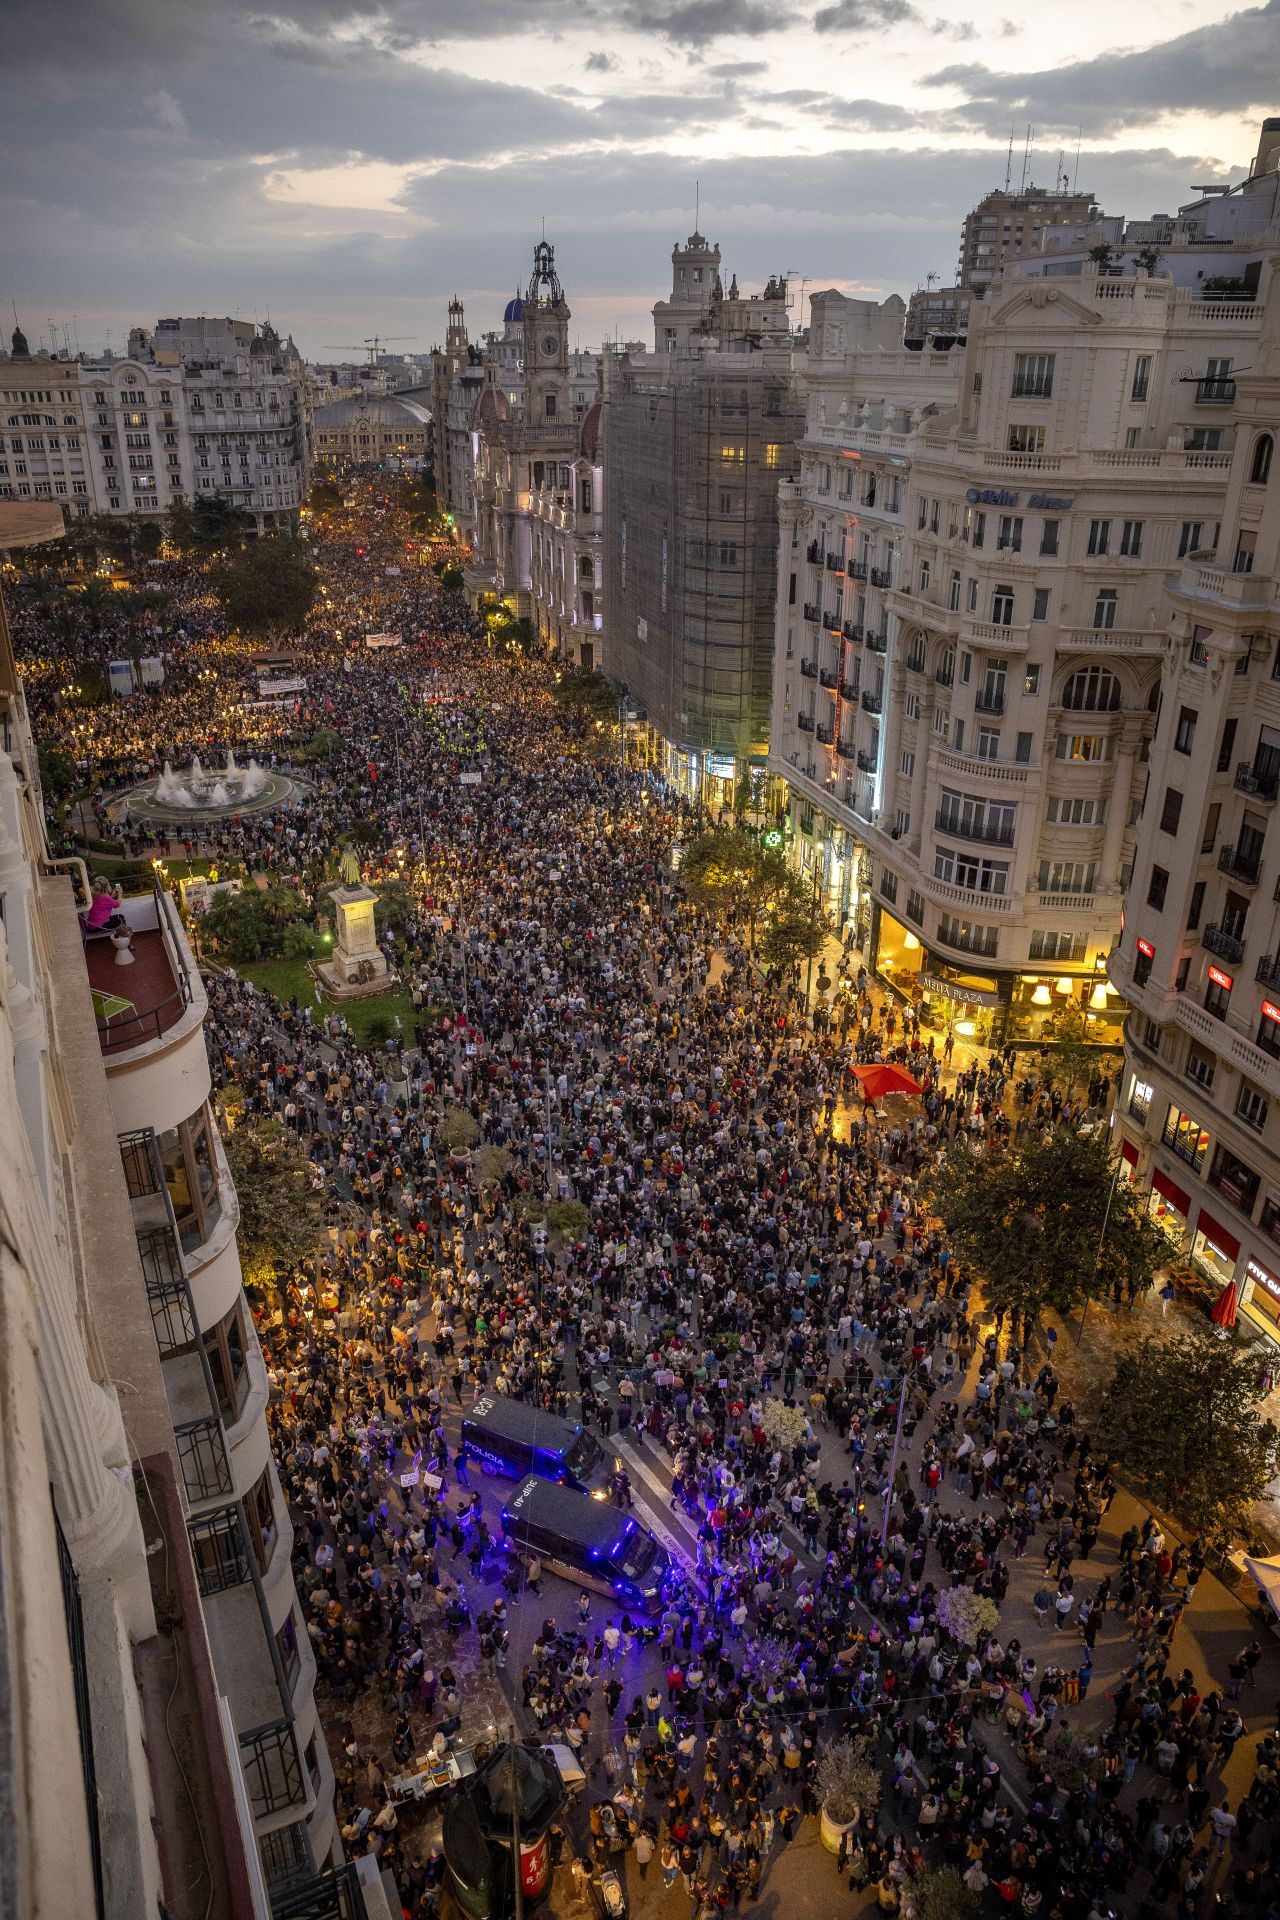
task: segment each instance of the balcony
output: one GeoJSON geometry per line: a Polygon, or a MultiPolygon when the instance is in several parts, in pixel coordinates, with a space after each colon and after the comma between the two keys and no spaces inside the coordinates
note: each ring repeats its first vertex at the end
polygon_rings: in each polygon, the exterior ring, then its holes
{"type": "Polygon", "coordinates": [[[1237,964],[1243,960],[1245,944],[1242,939],[1224,927],[1215,923],[1205,927],[1201,935],[1201,944],[1206,950],[1231,963],[1237,964]]]}
{"type": "Polygon", "coordinates": [[[990,826],[981,821],[967,821],[940,811],[935,816],[935,829],[950,836],[988,844],[1009,847],[1014,845],[1014,829],[1012,825],[1003,825],[990,826]]]}
{"type": "Polygon", "coordinates": [[[799,665],[799,670],[802,676],[808,679],[816,679],[818,675],[817,661],[801,658],[799,665]]]}
{"type": "Polygon", "coordinates": [[[868,576],[868,565],[866,561],[856,560],[849,563],[847,570],[849,577],[855,581],[866,583],[868,576]]]}
{"type": "Polygon", "coordinates": [[[827,553],[825,560],[825,564],[828,571],[835,573],[844,572],[842,557],[835,553],[827,553]]]}
{"type": "Polygon", "coordinates": [[[874,587],[882,590],[890,588],[892,584],[892,575],[890,570],[871,567],[868,575],[869,583],[874,587]]]}
{"type": "Polygon", "coordinates": [[[839,691],[842,699],[855,703],[859,700],[860,688],[857,680],[844,680],[840,682],[839,691]]]}
{"type": "Polygon", "coordinates": [[[823,745],[829,747],[834,744],[834,730],[831,723],[818,723],[815,729],[815,735],[818,742],[823,745]]]}
{"type": "Polygon", "coordinates": [[[1237,764],[1234,783],[1236,790],[1251,797],[1267,802],[1274,802],[1280,792],[1280,773],[1264,769],[1260,770],[1252,763],[1246,761],[1237,764]]]}
{"type": "Polygon", "coordinates": [[[821,618],[821,608],[815,604],[805,603],[802,610],[804,620],[817,624],[821,618]]]}
{"type": "Polygon", "coordinates": [[[877,754],[863,750],[859,750],[856,757],[858,769],[862,772],[868,774],[875,774],[877,767],[877,754]]]}
{"type": "Polygon", "coordinates": [[[1236,397],[1236,382],[1231,378],[1219,379],[1202,378],[1196,381],[1195,404],[1200,405],[1233,405],[1236,397]]]}
{"type": "Polygon", "coordinates": [[[818,674],[819,683],[824,688],[831,691],[837,690],[839,685],[839,674],[835,669],[827,668],[821,668],[818,674]]]}
{"type": "Polygon", "coordinates": [[[814,732],[816,727],[816,721],[813,715],[802,713],[797,715],[797,725],[800,731],[808,733],[814,732]]]}
{"type": "Polygon", "coordinates": [[[823,549],[820,542],[815,540],[810,543],[807,549],[807,557],[809,562],[816,565],[821,565],[824,558],[823,549]]]}
{"type": "Polygon", "coordinates": [[[842,632],[845,639],[852,642],[862,642],[864,638],[864,628],[861,623],[846,621],[843,625],[842,632]]]}
{"type": "Polygon", "coordinates": [[[183,951],[174,931],[175,911],[167,896],[156,890],[151,894],[127,897],[120,907],[131,937],[132,965],[118,966],[116,940],[99,936],[86,941],[85,957],[101,1052],[111,1058],[159,1038],[179,1023],[192,1003],[192,987],[183,951]]]}
{"type": "Polygon", "coordinates": [[[980,690],[975,694],[974,705],[975,713],[997,716],[1003,715],[1006,708],[1004,691],[980,690]]]}
{"type": "Polygon", "coordinates": [[[887,652],[888,638],[887,634],[879,631],[866,633],[866,645],[871,652],[883,655],[887,652]]]}
{"type": "Polygon", "coordinates": [[[1244,884],[1252,886],[1258,883],[1260,876],[1260,860],[1256,854],[1239,851],[1233,846],[1225,846],[1220,849],[1218,863],[1219,870],[1244,884]]]}
{"type": "Polygon", "coordinates": [[[941,687],[949,689],[954,685],[954,670],[948,670],[940,667],[934,674],[935,683],[941,687]]]}
{"type": "Polygon", "coordinates": [[[836,743],[836,751],[839,758],[848,761],[856,760],[858,754],[853,744],[849,739],[841,738],[836,743]]]}
{"type": "Polygon", "coordinates": [[[869,714],[879,716],[882,711],[882,693],[864,690],[861,696],[861,705],[863,710],[869,714]]]}
{"type": "Polygon", "coordinates": [[[1280,954],[1268,954],[1258,961],[1255,971],[1255,981],[1264,986],[1274,988],[1280,987],[1280,954]]]}
{"type": "Polygon", "coordinates": [[[838,614],[829,611],[823,613],[821,617],[821,623],[824,629],[838,635],[841,631],[841,620],[838,614]]]}

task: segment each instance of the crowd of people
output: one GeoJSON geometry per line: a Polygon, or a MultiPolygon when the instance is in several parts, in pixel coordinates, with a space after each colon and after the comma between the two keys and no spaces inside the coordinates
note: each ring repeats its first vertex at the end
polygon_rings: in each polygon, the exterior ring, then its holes
{"type": "MultiPolygon", "coordinates": [[[[923,1873],[953,1867],[973,1910],[1096,1920],[1115,1912],[1276,1911],[1270,1864],[1280,1738],[1263,1724],[1253,1641],[1215,1686],[1182,1660],[1178,1630],[1204,1567],[1201,1550],[1170,1547],[1153,1518],[1103,1543],[1118,1485],[1046,1360],[1005,1348],[931,1217],[928,1192],[955,1138],[1073,1123],[1078,1114],[1007,1054],[953,1062],[949,1044],[871,982],[851,942],[814,1010],[794,981],[763,982],[738,929],[714,925],[683,897],[671,853],[694,826],[689,807],[649,772],[600,753],[534,662],[494,658],[477,623],[426,574],[385,575],[404,538],[397,513],[361,507],[320,546],[324,614],[302,642],[306,701],[265,736],[238,726],[235,698],[205,699],[207,660],[241,693],[246,670],[205,628],[128,722],[94,719],[102,819],[116,784],[173,757],[254,745],[279,755],[319,725],[339,738],[302,809],[215,825],[200,848],[294,877],[319,899],[343,839],[363,820],[365,876],[409,875],[416,905],[388,949],[422,1016],[383,1053],[365,1049],[313,1003],[284,1004],[211,964],[209,1039],[216,1093],[235,1093],[242,1119],[277,1121],[325,1193],[333,1220],[316,1253],[255,1308],[273,1390],[268,1419],[295,1526],[296,1569],[337,1757],[344,1840],[393,1864],[408,1913],[435,1912],[442,1866],[397,1812],[388,1784],[413,1753],[459,1734],[469,1674],[487,1674],[528,1736],[573,1746],[587,1767],[590,1805],[578,1843],[585,1874],[628,1852],[635,1898],[682,1886],[695,1920],[754,1901],[781,1853],[826,1802],[841,1758],[859,1783],[831,1866],[888,1912],[910,1907],[923,1873]],[[616,1435],[666,1497],[688,1554],[655,1618],[626,1614],[506,1556],[457,1441],[458,1414],[486,1386],[616,1435]],[[900,1120],[865,1110],[850,1065],[892,1058],[918,1075],[925,1093],[900,1120]],[[404,632],[392,664],[345,648],[338,629],[361,625],[404,632]],[[1248,1728],[1262,1738],[1248,1793],[1224,1796],[1221,1773],[1248,1728]],[[346,1737],[358,1701],[380,1701],[386,1741],[346,1737]],[[536,1603],[544,1624],[511,1666],[513,1608],[536,1603]],[[1086,1706],[1100,1647],[1118,1674],[1105,1712],[1086,1706]]],[[[1111,1092],[1101,1071],[1087,1093],[1097,1109],[1111,1092]]]]}

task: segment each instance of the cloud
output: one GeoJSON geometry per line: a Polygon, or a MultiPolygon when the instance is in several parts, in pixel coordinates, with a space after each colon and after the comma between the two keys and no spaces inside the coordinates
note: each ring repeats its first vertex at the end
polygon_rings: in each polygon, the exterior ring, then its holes
{"type": "Polygon", "coordinates": [[[589,72],[607,73],[616,70],[620,64],[615,57],[603,52],[598,51],[590,53],[584,63],[584,69],[589,72]]]}
{"type": "Polygon", "coordinates": [[[1274,105],[1280,94],[1280,0],[1268,0],[1267,5],[1249,9],[1149,48],[1113,52],[1032,73],[996,73],[984,65],[957,65],[923,76],[927,86],[957,89],[965,98],[955,117],[960,124],[985,127],[1010,112],[1030,118],[1039,133],[1060,133],[1081,126],[1094,137],[1150,124],[1155,116],[1179,112],[1239,114],[1274,105]]]}
{"type": "Polygon", "coordinates": [[[178,100],[167,90],[161,89],[145,98],[143,103],[154,115],[159,125],[168,131],[183,133],[187,131],[186,117],[178,100]]]}
{"type": "Polygon", "coordinates": [[[818,33],[863,34],[889,27],[919,21],[921,16],[908,0],[836,0],[836,4],[824,8],[817,13],[812,24],[818,33]]]}
{"type": "Polygon", "coordinates": [[[728,35],[755,38],[785,30],[792,17],[786,10],[750,0],[678,0],[667,6],[637,4],[635,0],[626,0],[619,15],[621,23],[633,31],[658,34],[678,45],[701,46],[728,35]]]}

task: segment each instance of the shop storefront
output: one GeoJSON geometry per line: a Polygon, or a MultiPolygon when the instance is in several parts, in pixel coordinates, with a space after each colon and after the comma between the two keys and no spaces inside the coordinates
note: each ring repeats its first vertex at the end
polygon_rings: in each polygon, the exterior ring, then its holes
{"type": "Polygon", "coordinates": [[[1258,1259],[1251,1257],[1246,1261],[1241,1294],[1241,1305],[1245,1312],[1255,1316],[1265,1324],[1265,1330],[1273,1338],[1280,1338],[1280,1276],[1258,1259]]]}
{"type": "Polygon", "coordinates": [[[1149,1216],[1180,1250],[1185,1248],[1192,1203],[1189,1194],[1167,1175],[1157,1168],[1153,1172],[1148,1205],[1149,1216]]]}
{"type": "Polygon", "coordinates": [[[924,950],[919,935],[899,920],[882,905],[878,905],[873,911],[873,967],[880,978],[911,1004],[920,998],[919,976],[924,962],[924,950]]]}
{"type": "Polygon", "coordinates": [[[1119,1144],[1120,1163],[1117,1177],[1122,1185],[1132,1185],[1136,1178],[1139,1159],[1139,1151],[1137,1147],[1121,1136],[1119,1144]]]}
{"type": "Polygon", "coordinates": [[[1191,1246],[1191,1260],[1206,1276],[1220,1286],[1224,1286],[1234,1278],[1240,1251],[1240,1240],[1204,1208],[1200,1208],[1196,1218],[1196,1227],[1191,1246]]]}
{"type": "Polygon", "coordinates": [[[1123,1042],[1123,1020],[1128,1008],[1099,971],[1088,975],[1048,974],[1022,974],[1012,982],[1009,1018],[1009,1039],[1024,1044],[1048,1043],[1059,1037],[1064,1026],[1079,1029],[1079,1037],[1089,1044],[1119,1047],[1123,1042]]]}

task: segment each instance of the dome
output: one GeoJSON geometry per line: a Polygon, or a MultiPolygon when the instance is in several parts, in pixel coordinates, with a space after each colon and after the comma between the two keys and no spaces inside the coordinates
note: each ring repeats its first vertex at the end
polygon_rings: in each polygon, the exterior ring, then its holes
{"type": "Polygon", "coordinates": [[[523,316],[523,302],[518,293],[507,305],[504,312],[504,323],[508,324],[521,321],[523,316]]]}
{"type": "Polygon", "coordinates": [[[429,424],[429,411],[417,402],[388,395],[360,395],[316,408],[313,417],[315,429],[330,429],[364,425],[402,431],[408,428],[421,428],[429,424]]]}

